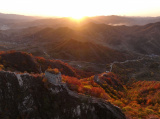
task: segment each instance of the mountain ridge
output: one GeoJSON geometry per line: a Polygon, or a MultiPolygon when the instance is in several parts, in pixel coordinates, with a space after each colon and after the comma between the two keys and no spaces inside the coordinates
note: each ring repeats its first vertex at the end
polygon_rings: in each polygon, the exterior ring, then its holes
{"type": "Polygon", "coordinates": [[[73,95],[70,94],[66,88],[62,85],[57,86],[52,84],[46,89],[43,83],[43,79],[41,75],[35,75],[21,74],[17,77],[15,73],[10,72],[0,71],[0,82],[2,93],[4,95],[0,95],[0,103],[1,109],[0,114],[1,114],[0,118],[64,118],[64,117],[68,119],[73,118],[91,118],[100,119],[105,117],[110,119],[117,118],[125,119],[126,118],[124,114],[122,113],[120,109],[114,106],[108,102],[98,99],[85,96],[81,97],[78,98],[73,95]],[[19,79],[17,78],[20,77],[19,79]],[[40,91],[41,93],[38,92],[40,91]]]}

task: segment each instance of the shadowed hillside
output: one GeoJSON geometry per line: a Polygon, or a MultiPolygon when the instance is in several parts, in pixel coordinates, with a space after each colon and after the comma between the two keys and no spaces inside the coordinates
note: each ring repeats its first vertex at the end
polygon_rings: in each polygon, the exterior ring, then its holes
{"type": "Polygon", "coordinates": [[[9,52],[2,52],[0,53],[0,57],[1,69],[20,72],[38,73],[43,73],[48,68],[58,68],[62,73],[62,74],[66,75],[80,78],[81,76],[84,77],[93,75],[93,73],[91,72],[86,72],[79,70],[76,69],[72,67],[66,63],[63,62],[58,60],[48,60],[42,57],[36,57],[31,54],[23,52],[7,51],[9,52]]]}
{"type": "Polygon", "coordinates": [[[123,61],[129,58],[131,58],[131,55],[127,55],[118,51],[96,44],[89,42],[81,42],[74,40],[67,40],[55,45],[49,45],[48,47],[48,51],[47,51],[51,56],[52,57],[59,59],[66,59],[70,60],[85,61],[91,62],[104,63],[109,63],[115,61],[123,61]]]}

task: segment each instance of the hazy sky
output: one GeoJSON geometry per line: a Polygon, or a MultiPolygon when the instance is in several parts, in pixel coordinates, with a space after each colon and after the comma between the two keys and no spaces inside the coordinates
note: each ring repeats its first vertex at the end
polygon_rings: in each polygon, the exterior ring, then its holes
{"type": "Polygon", "coordinates": [[[76,17],[88,16],[105,15],[120,15],[139,16],[160,16],[160,0],[0,0],[0,12],[7,13],[12,13],[30,15],[34,15],[53,16],[62,16],[67,17],[65,16],[76,17]]]}

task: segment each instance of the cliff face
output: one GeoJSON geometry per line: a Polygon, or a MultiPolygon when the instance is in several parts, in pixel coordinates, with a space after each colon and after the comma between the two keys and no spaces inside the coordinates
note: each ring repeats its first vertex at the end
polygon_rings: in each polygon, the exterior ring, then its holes
{"type": "Polygon", "coordinates": [[[118,107],[116,107],[109,103],[99,99],[85,96],[79,95],[76,93],[69,90],[65,84],[63,85],[58,85],[56,86],[52,84],[45,86],[42,80],[44,76],[36,75],[22,74],[18,74],[11,72],[0,71],[0,118],[4,118],[15,119],[20,118],[29,119],[33,118],[46,119],[78,119],[76,118],[83,119],[100,119],[104,118],[109,119],[125,119],[125,116],[118,107]]]}

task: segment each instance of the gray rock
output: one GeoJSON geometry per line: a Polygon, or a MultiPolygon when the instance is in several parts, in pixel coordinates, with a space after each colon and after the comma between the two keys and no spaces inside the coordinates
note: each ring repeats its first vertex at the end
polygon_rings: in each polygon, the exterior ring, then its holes
{"type": "Polygon", "coordinates": [[[17,77],[16,73],[10,72],[0,71],[0,118],[3,119],[15,119],[19,118],[28,119],[124,119],[126,118],[119,108],[103,100],[95,98],[77,94],[76,92],[70,91],[66,85],[67,84],[65,84],[58,85],[50,84],[47,89],[42,81],[44,77],[37,74],[38,75],[23,74],[19,74],[17,77]]]}

